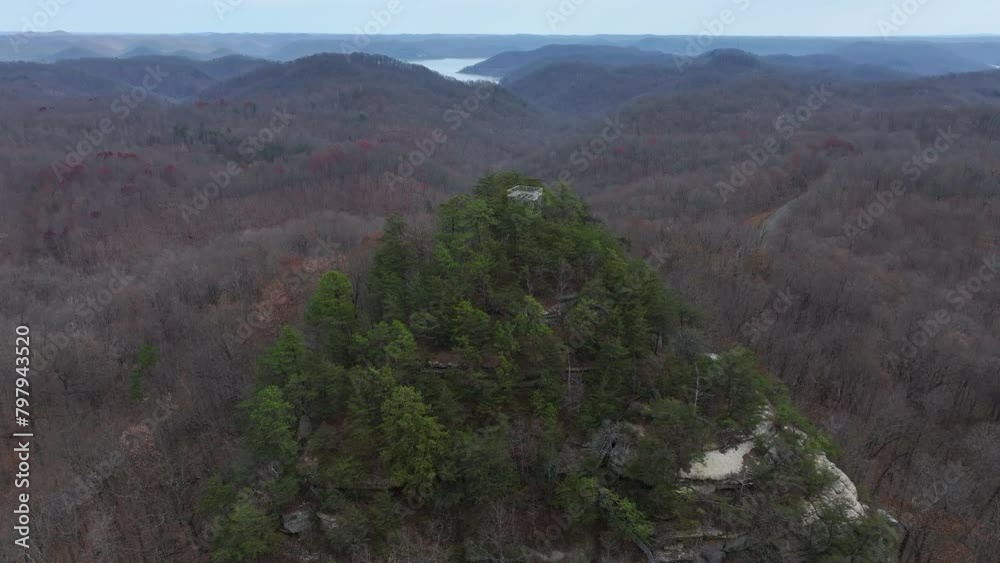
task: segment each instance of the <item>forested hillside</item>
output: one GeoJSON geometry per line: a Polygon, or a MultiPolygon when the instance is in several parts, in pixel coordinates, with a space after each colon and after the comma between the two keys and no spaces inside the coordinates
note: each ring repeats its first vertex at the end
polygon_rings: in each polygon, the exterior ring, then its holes
{"type": "MultiPolygon", "coordinates": [[[[854,61],[781,61],[726,51],[705,54],[683,70],[568,61],[530,71],[536,82],[461,83],[383,56],[326,54],[281,64],[232,57],[211,61],[148,58],[59,64],[0,63],[0,317],[7,326],[31,323],[37,364],[36,425],[48,452],[31,487],[45,502],[34,515],[35,561],[208,561],[213,521],[224,527],[235,509],[273,524],[302,501],[314,512],[359,511],[371,520],[378,502],[410,505],[398,485],[322,504],[360,470],[393,480],[379,437],[382,409],[334,411],[354,393],[350,375],[391,366],[379,341],[410,332],[418,366],[397,370],[387,384],[414,389],[453,453],[459,436],[509,432],[520,419],[525,440],[544,444],[547,428],[582,452],[607,419],[649,430],[676,410],[693,409],[697,424],[688,453],[668,462],[697,471],[696,450],[741,452],[753,414],[728,421],[703,392],[710,351],[756,375],[748,355],[722,353],[743,346],[780,382],[806,418],[832,436],[837,466],[903,524],[901,558],[908,561],[996,561],[1000,548],[1000,477],[995,470],[1000,433],[1000,364],[996,315],[1000,294],[991,268],[1000,245],[1000,73],[995,71],[911,79],[854,61]],[[340,271],[350,283],[358,322],[337,376],[342,398],[291,398],[284,379],[263,383],[258,365],[287,325],[297,328],[310,361],[336,364],[307,305],[325,271],[340,271]],[[589,301],[627,312],[637,298],[606,278],[618,274],[652,291],[654,274],[672,286],[667,309],[643,310],[658,321],[601,327],[621,337],[625,378],[576,385],[600,371],[599,347],[577,343],[569,327],[604,312],[574,309],[589,301]],[[268,462],[252,455],[250,400],[272,384],[291,406],[295,425],[308,412],[312,431],[280,469],[297,480],[285,498],[261,485],[268,462]],[[462,193],[443,208],[453,222],[473,211],[535,226],[528,255],[501,222],[478,234],[489,249],[458,257],[446,273],[435,249],[457,244],[436,215],[441,204],[462,193]],[[467,196],[480,175],[519,169],[549,188],[542,224],[482,191],[467,196]],[[518,352],[554,354],[501,366],[498,328],[528,310],[525,294],[539,301],[554,348],[518,345],[518,352]],[[299,462],[341,452],[356,446],[358,457],[330,476],[312,476],[299,462]],[[559,190],[568,182],[611,234],[591,222],[579,201],[559,190]],[[705,343],[685,356],[677,348],[695,327],[705,343]],[[457,329],[455,299],[468,301],[469,326],[457,329]],[[402,266],[388,253],[394,239],[409,251],[402,266]],[[346,431],[363,422],[376,429],[367,441],[346,431]],[[352,442],[319,444],[323,427],[352,442]],[[193,510],[215,486],[224,501],[193,510]],[[485,317],[489,331],[460,335],[485,317]],[[239,500],[246,487],[269,495],[239,500]],[[563,239],[595,248],[556,248],[563,239]],[[481,346],[458,345],[458,336],[477,338],[481,346]],[[494,279],[501,263],[521,266],[494,279]],[[429,278],[454,286],[429,288],[429,278]]],[[[659,538],[692,514],[739,530],[747,521],[653,493],[658,482],[630,467],[609,483],[607,464],[554,462],[540,476],[516,455],[504,497],[519,522],[548,523],[567,508],[551,489],[573,474],[586,491],[593,482],[634,504],[659,538]]],[[[302,548],[350,553],[390,548],[379,534],[448,535],[441,543],[472,552],[484,518],[451,459],[435,460],[432,497],[411,510],[464,515],[466,538],[447,517],[438,530],[414,530],[412,517],[355,535],[348,546],[322,536],[302,548]]],[[[643,556],[636,542],[616,532],[606,510],[587,505],[592,518],[562,535],[567,552],[618,541],[623,553],[643,556]]],[[[771,423],[790,428],[777,387],[755,375],[746,405],[763,396],[774,405],[771,423]]],[[[810,52],[838,47],[835,40],[787,40],[810,52]]],[[[793,505],[810,480],[770,496],[793,505]]],[[[502,529],[496,544],[540,545],[502,529]]],[[[0,361],[13,366],[12,349],[0,347],[0,361]]],[[[5,540],[0,559],[19,555],[5,540]]],[[[787,536],[787,513],[773,529],[787,536]]],[[[0,398],[14,404],[9,385],[0,398]]]]}
{"type": "Polygon", "coordinates": [[[895,557],[897,532],[887,517],[826,492],[838,479],[822,461],[825,439],[796,427],[804,422],[775,383],[759,371],[749,351],[737,349],[720,356],[707,353],[692,311],[666,290],[646,264],[629,256],[567,187],[544,191],[528,178],[508,174],[481,179],[474,191],[443,204],[432,237],[419,236],[398,220],[391,220],[376,250],[364,302],[341,271],[324,274],[305,311],[304,331],[286,326],[259,362],[255,391],[241,406],[238,425],[245,435],[232,456],[240,461],[205,484],[200,506],[211,527],[213,561],[242,561],[280,552],[335,553],[351,561],[639,561],[681,561],[699,553],[727,553],[730,561],[758,561],[792,557],[815,561],[885,561],[895,557]],[[749,460],[730,486],[694,474],[710,449],[731,450],[750,438],[749,460]]]}
{"type": "MultiPolygon", "coordinates": [[[[772,88],[837,83],[847,86],[855,83],[896,81],[907,76],[884,66],[856,63],[833,56],[796,57],[786,56],[758,57],[739,50],[715,50],[696,57],[655,58],[647,55],[633,56],[629,50],[623,54],[613,51],[619,57],[633,60],[631,65],[619,60],[605,62],[598,57],[569,58],[573,51],[565,52],[562,57],[547,57],[545,52],[532,52],[533,56],[523,56],[523,64],[507,70],[503,83],[506,88],[537,105],[554,112],[571,115],[597,116],[607,112],[619,112],[624,105],[640,97],[654,95],[664,96],[697,93],[714,97],[714,90],[753,91],[765,84],[772,88]]],[[[487,72],[492,66],[491,59],[471,68],[477,72],[487,72]]],[[[741,102],[735,104],[747,109],[754,107],[755,101],[741,102]]],[[[512,63],[498,55],[496,64],[512,63]]],[[[709,105],[698,109],[704,112],[709,105]]]]}
{"type": "MultiPolygon", "coordinates": [[[[788,383],[811,418],[832,432],[845,450],[846,470],[910,521],[906,556],[918,561],[995,560],[1000,532],[1000,482],[994,469],[1000,419],[996,317],[1000,288],[994,280],[1000,240],[1000,159],[1000,73],[992,72],[873,84],[748,76],[728,82],[741,98],[706,90],[640,98],[621,107],[612,130],[604,122],[526,159],[521,168],[551,180],[570,179],[595,210],[667,276],[681,294],[708,313],[713,337],[753,347],[777,377],[788,383]]],[[[615,84],[622,93],[637,82],[615,84]]]]}
{"type": "Polygon", "coordinates": [[[532,69],[559,62],[572,62],[584,60],[600,66],[633,66],[645,64],[673,64],[673,58],[665,53],[622,47],[587,45],[550,45],[531,51],[511,51],[498,54],[484,61],[465,68],[463,72],[475,75],[509,79],[512,73],[523,74],[532,69]]]}

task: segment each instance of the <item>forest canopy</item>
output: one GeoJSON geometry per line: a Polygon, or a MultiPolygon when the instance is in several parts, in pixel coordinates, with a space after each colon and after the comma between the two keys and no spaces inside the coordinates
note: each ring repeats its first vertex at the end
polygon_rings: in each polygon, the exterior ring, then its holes
{"type": "Polygon", "coordinates": [[[699,316],[667,289],[645,263],[631,257],[567,185],[544,189],[536,202],[508,197],[510,188],[539,185],[536,180],[510,173],[481,178],[471,194],[455,197],[440,207],[434,237],[420,238],[403,220],[390,219],[379,241],[365,285],[369,298],[361,308],[351,280],[338,270],[325,273],[307,306],[303,323],[285,327],[259,360],[256,386],[242,405],[237,420],[249,458],[209,481],[202,491],[203,516],[211,523],[213,561],[239,561],[279,551],[290,540],[274,532],[279,525],[311,546],[356,558],[388,560],[404,551],[421,560],[511,561],[553,551],[633,553],[636,559],[683,545],[683,532],[714,525],[744,542],[737,556],[751,560],[781,551],[812,556],[817,561],[889,557],[898,539],[888,520],[873,512],[856,519],[834,502],[812,519],[807,509],[835,480],[816,460],[833,450],[792,408],[783,389],[760,370],[751,352],[738,348],[721,355],[709,354],[697,329],[699,316]],[[682,478],[709,448],[731,448],[749,439],[756,454],[738,490],[705,492],[682,478]],[[559,521],[557,538],[536,533],[559,521]],[[755,429],[766,423],[775,429],[766,435],[755,429]]]}

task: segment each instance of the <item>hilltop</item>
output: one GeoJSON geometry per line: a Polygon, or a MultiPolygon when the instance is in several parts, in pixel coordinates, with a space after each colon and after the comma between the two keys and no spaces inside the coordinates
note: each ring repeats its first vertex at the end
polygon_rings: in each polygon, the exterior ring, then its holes
{"type": "Polygon", "coordinates": [[[439,209],[436,232],[428,240],[397,219],[386,225],[364,285],[371,306],[358,308],[357,290],[343,272],[326,273],[308,304],[301,328],[286,326],[259,362],[256,385],[237,419],[250,460],[210,479],[202,493],[203,517],[211,521],[213,562],[240,561],[277,552],[388,560],[408,557],[428,563],[454,560],[680,561],[729,555],[732,561],[803,557],[811,561],[889,560],[898,538],[892,519],[860,503],[853,483],[827,459],[830,444],[793,409],[781,387],[761,372],[749,351],[737,348],[720,355],[709,353],[696,327],[698,315],[663,286],[648,265],[632,258],[568,187],[540,188],[535,180],[510,173],[480,179],[472,194],[452,198],[439,209]],[[543,533],[555,523],[559,534],[543,533]]]}

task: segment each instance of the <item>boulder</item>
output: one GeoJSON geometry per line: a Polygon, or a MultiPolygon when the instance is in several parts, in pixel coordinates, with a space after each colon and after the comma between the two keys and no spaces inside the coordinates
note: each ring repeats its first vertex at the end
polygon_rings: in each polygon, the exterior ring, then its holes
{"type": "Polygon", "coordinates": [[[326,533],[334,530],[340,526],[337,516],[328,513],[318,512],[317,517],[321,527],[326,533]]]}
{"type": "Polygon", "coordinates": [[[300,508],[282,514],[282,531],[291,534],[299,534],[309,530],[312,526],[312,511],[307,508],[300,508]]]}
{"type": "Polygon", "coordinates": [[[568,561],[566,553],[561,551],[553,551],[547,554],[535,551],[531,551],[527,561],[538,563],[564,563],[568,561]]]}
{"type": "Polygon", "coordinates": [[[707,547],[698,552],[698,563],[723,563],[726,559],[726,552],[714,547],[707,547]]]}
{"type": "Polygon", "coordinates": [[[755,443],[751,440],[741,443],[733,448],[726,450],[713,450],[705,453],[702,460],[692,463],[690,469],[686,471],[681,471],[680,477],[685,480],[708,481],[724,481],[737,476],[744,472],[746,456],[750,453],[755,443]]]}
{"type": "Polygon", "coordinates": [[[683,544],[676,544],[665,546],[654,553],[652,560],[655,563],[677,563],[694,561],[697,554],[693,549],[683,544]]]}
{"type": "Polygon", "coordinates": [[[680,472],[680,476],[683,480],[721,483],[731,481],[739,482],[743,480],[747,464],[747,457],[754,448],[757,440],[762,439],[766,440],[774,433],[774,425],[772,421],[774,414],[772,409],[768,405],[761,414],[761,419],[751,435],[747,436],[745,440],[733,447],[713,450],[705,452],[702,460],[692,463],[689,470],[680,472]]]}
{"type": "Polygon", "coordinates": [[[312,434],[312,428],[311,423],[308,416],[303,415],[300,419],[298,425],[297,436],[297,440],[301,442],[307,438],[312,434]]]}
{"type": "Polygon", "coordinates": [[[699,552],[697,561],[700,563],[724,563],[727,553],[717,546],[704,546],[699,552]]]}
{"type": "Polygon", "coordinates": [[[834,476],[834,480],[832,484],[806,507],[804,523],[809,524],[818,518],[823,506],[837,506],[843,508],[848,518],[852,520],[858,520],[867,514],[868,510],[866,506],[860,502],[856,486],[847,475],[824,455],[816,455],[816,462],[818,467],[828,472],[834,476]]]}

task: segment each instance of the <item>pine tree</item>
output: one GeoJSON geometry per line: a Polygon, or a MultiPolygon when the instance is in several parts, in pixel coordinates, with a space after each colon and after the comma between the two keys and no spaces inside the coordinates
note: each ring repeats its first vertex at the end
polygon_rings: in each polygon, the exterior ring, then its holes
{"type": "Polygon", "coordinates": [[[410,253],[414,250],[407,244],[405,223],[397,217],[390,217],[384,230],[379,248],[375,255],[369,281],[369,287],[376,320],[406,320],[410,312],[409,288],[407,282],[411,261],[410,253]]]}
{"type": "Polygon", "coordinates": [[[318,289],[310,300],[306,313],[306,320],[319,334],[325,345],[327,355],[333,362],[348,366],[352,357],[351,351],[353,336],[358,331],[358,322],[354,299],[354,290],[345,274],[338,271],[330,271],[321,278],[318,289]]]}
{"type": "Polygon", "coordinates": [[[277,551],[282,539],[274,519],[253,505],[247,496],[243,496],[233,507],[229,514],[224,518],[216,530],[211,557],[213,563],[240,563],[250,560],[256,560],[277,551]]]}
{"type": "Polygon", "coordinates": [[[395,388],[387,401],[383,404],[381,431],[384,444],[381,454],[389,469],[392,480],[401,486],[407,495],[417,498],[428,498],[437,474],[437,463],[445,433],[435,417],[430,414],[418,391],[410,387],[400,386],[395,388]]]}
{"type": "Polygon", "coordinates": [[[373,365],[387,365],[397,370],[413,368],[418,358],[416,341],[413,335],[404,323],[395,320],[388,323],[383,321],[374,327],[368,334],[365,340],[367,351],[366,358],[373,365]]]}
{"type": "Polygon", "coordinates": [[[486,343],[490,335],[490,318],[488,314],[472,305],[468,300],[462,300],[455,308],[453,315],[454,321],[453,340],[460,347],[467,347],[480,348],[486,343]]]}
{"type": "Polygon", "coordinates": [[[133,400],[137,401],[142,398],[144,385],[149,373],[156,364],[158,356],[158,352],[156,347],[150,344],[144,344],[139,350],[137,357],[137,364],[130,377],[130,396],[133,400]]]}
{"type": "Polygon", "coordinates": [[[294,458],[297,448],[294,433],[295,418],[293,414],[293,406],[285,400],[280,389],[274,386],[269,386],[260,390],[253,399],[245,403],[250,421],[248,436],[249,444],[261,459],[275,459],[288,463],[294,458]]]}
{"type": "Polygon", "coordinates": [[[259,385],[263,387],[272,386],[283,387],[292,379],[304,373],[307,369],[308,353],[303,335],[297,330],[286,325],[280,331],[277,340],[264,354],[260,361],[258,379],[259,385]]]}

